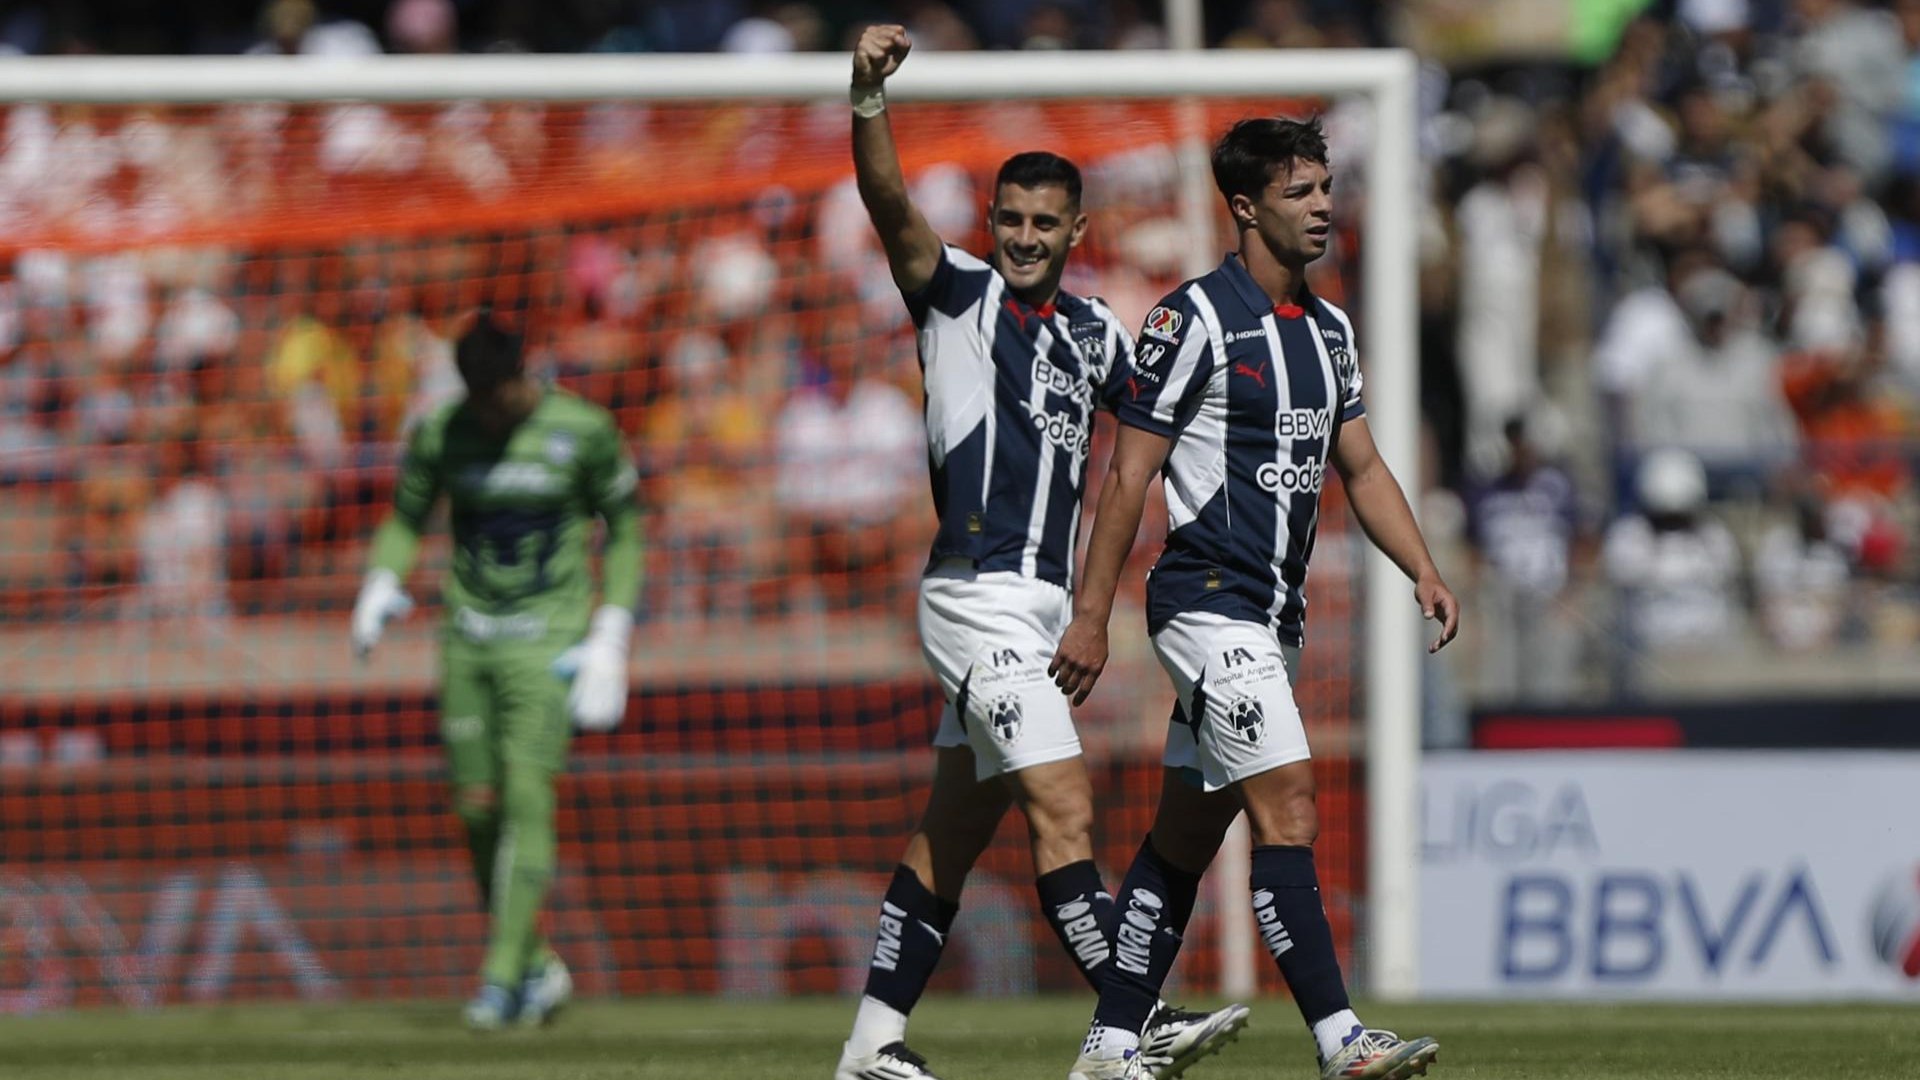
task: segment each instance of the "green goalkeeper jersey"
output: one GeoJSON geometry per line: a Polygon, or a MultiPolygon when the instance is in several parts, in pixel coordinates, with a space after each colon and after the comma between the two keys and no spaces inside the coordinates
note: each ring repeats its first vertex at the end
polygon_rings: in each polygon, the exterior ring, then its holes
{"type": "Polygon", "coordinates": [[[406,451],[392,516],[376,536],[372,564],[404,576],[433,506],[443,493],[448,497],[453,545],[452,568],[444,591],[450,627],[475,640],[572,638],[584,633],[594,603],[589,547],[596,515],[607,522],[607,540],[603,554],[602,603],[632,608],[639,588],[639,547],[634,468],[611,414],[562,390],[548,390],[530,416],[504,435],[483,429],[462,401],[438,410],[416,429],[406,451]]]}

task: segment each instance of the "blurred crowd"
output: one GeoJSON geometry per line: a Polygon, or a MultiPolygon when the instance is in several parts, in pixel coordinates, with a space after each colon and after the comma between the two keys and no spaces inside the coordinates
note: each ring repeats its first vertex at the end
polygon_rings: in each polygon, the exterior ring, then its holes
{"type": "Polygon", "coordinates": [[[1917,638],[1913,540],[1920,517],[1912,481],[1920,441],[1920,4],[1808,0],[1773,6],[1736,0],[1686,0],[1628,25],[1612,55],[1590,72],[1514,71],[1450,80],[1431,136],[1442,159],[1425,251],[1429,417],[1440,420],[1442,479],[1462,500],[1448,503],[1477,556],[1489,613],[1529,613],[1482,623],[1498,647],[1482,649],[1481,696],[1552,700],[1574,692],[1583,654],[1611,685],[1633,685],[1634,668],[1699,650],[1909,649],[1917,638]]]}
{"type": "MultiPolygon", "coordinates": [[[[1528,48],[1454,57],[1443,5],[1253,0],[1207,6],[1209,45],[1274,49],[1404,44],[1423,50],[1422,406],[1430,463],[1422,503],[1430,534],[1476,596],[1468,690],[1477,701],[1562,701],[1632,687],[1647,659],[1717,651],[1899,650],[1920,642],[1914,470],[1920,463],[1920,0],[1710,0],[1600,5],[1618,16],[1556,55],[1528,48]]],[[[795,611],[902,612],[926,539],[924,464],[912,340],[848,183],[810,192],[770,187],[700,217],[648,212],[499,234],[426,237],[307,249],[190,246],[115,253],[25,248],[0,259],[0,575],[13,610],[41,617],[156,611],[208,619],[336,604],[390,483],[393,453],[412,421],[459,389],[435,321],[473,280],[523,279],[549,312],[539,365],[620,413],[647,476],[654,569],[649,618],[692,621],[795,611]]],[[[654,3],[425,0],[181,4],[148,21],[115,19],[125,2],[13,4],[0,22],[0,46],[27,52],[789,51],[842,48],[849,28],[892,14],[928,49],[1165,47],[1158,5],[1132,2],[654,3]]],[[[66,218],[116,230],[249,206],[255,191],[398,177],[486,199],[559,153],[551,115],[459,105],[413,117],[371,108],[333,110],[317,126],[309,171],[291,179],[277,136],[288,114],[247,108],[199,129],[137,116],[107,126],[29,105],[8,114],[0,163],[0,234],[66,218]]],[[[1180,275],[1171,156],[1146,153],[1088,162],[1097,236],[1070,287],[1102,293],[1133,319],[1180,275]]],[[[978,239],[986,174],[938,167],[916,176],[916,193],[949,240],[978,239]]],[[[662,121],[642,109],[585,112],[568,169],[593,172],[592,146],[629,147],[662,121]]],[[[1354,230],[1365,181],[1344,188],[1342,248],[1320,272],[1334,296],[1366,247],[1354,230]]],[[[1331,103],[1337,170],[1364,173],[1364,108],[1331,103]]],[[[755,131],[728,142],[749,157],[755,131]]]]}

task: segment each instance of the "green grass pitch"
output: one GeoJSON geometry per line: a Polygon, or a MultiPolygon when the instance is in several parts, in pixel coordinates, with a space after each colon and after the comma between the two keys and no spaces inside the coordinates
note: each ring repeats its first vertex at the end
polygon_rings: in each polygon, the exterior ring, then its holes
{"type": "MultiPolygon", "coordinates": [[[[853,1002],[811,999],[747,1005],[682,998],[577,1003],[552,1030],[473,1036],[458,1028],[456,1003],[243,1006],[175,1009],[142,1014],[108,1010],[0,1020],[0,1075],[23,1080],[548,1080],[792,1080],[829,1080],[853,1002]]],[[[1774,1080],[1920,1078],[1920,1007],[1880,1006],[1757,1007],[1450,1004],[1361,1008],[1370,1024],[1439,1037],[1444,1048],[1432,1076],[1465,1080],[1774,1080]]],[[[1078,997],[1015,1001],[942,997],[929,999],[916,1014],[911,1041],[948,1080],[1063,1080],[1091,1005],[1078,997]]],[[[1290,1001],[1263,1000],[1241,1040],[1187,1074],[1197,1080],[1315,1077],[1309,1040],[1290,1001]]]]}

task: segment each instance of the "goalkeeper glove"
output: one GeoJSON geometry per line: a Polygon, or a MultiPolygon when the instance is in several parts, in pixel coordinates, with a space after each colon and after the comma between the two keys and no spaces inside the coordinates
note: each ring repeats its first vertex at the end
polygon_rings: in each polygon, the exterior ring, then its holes
{"type": "Polygon", "coordinates": [[[607,731],[617,726],[624,717],[628,693],[628,663],[632,615],[627,609],[604,605],[595,612],[586,639],[561,654],[552,665],[555,674],[573,679],[568,698],[568,708],[577,726],[584,731],[607,731]]]}
{"type": "Polygon", "coordinates": [[[358,596],[351,618],[351,639],[355,655],[363,659],[381,638],[385,625],[390,619],[403,617],[412,610],[413,602],[401,588],[397,575],[389,569],[373,569],[367,576],[358,596]]]}

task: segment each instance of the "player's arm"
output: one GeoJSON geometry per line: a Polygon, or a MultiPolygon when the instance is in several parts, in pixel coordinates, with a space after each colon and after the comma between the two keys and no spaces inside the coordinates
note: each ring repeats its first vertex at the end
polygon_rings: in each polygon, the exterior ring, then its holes
{"type": "Polygon", "coordinates": [[[388,620],[406,615],[413,605],[401,586],[417,558],[421,535],[440,492],[439,435],[430,421],[416,429],[405,452],[391,512],[376,530],[371,547],[368,569],[351,618],[351,639],[356,654],[364,657],[379,640],[388,620]]]}
{"type": "Polygon", "coordinates": [[[1099,501],[1072,620],[1049,669],[1059,687],[1076,704],[1086,700],[1108,657],[1107,627],[1118,579],[1136,536],[1148,487],[1170,454],[1173,441],[1197,413],[1212,381],[1214,354],[1209,338],[1182,291],[1167,297],[1149,313],[1140,338],[1129,339],[1122,330],[1116,340],[1130,344],[1127,356],[1117,356],[1099,395],[1118,417],[1119,431],[1099,501]]]}
{"type": "Polygon", "coordinates": [[[607,730],[617,725],[626,713],[631,630],[642,578],[643,544],[636,501],[637,473],[617,429],[610,424],[590,444],[584,458],[583,482],[588,503],[605,524],[606,534],[602,552],[601,604],[593,613],[587,638],[556,662],[572,679],[568,701],[575,722],[584,730],[607,730]]]}
{"type": "Polygon", "coordinates": [[[884,81],[900,67],[912,45],[904,28],[896,25],[869,26],[860,38],[853,57],[852,96],[854,104],[852,144],[858,190],[885,251],[895,284],[906,294],[919,293],[930,284],[941,259],[942,243],[908,195],[883,98],[884,81]]]}
{"type": "Polygon", "coordinates": [[[1415,597],[1425,617],[1442,623],[1440,636],[1430,645],[1429,652],[1436,652],[1456,637],[1460,612],[1458,601],[1442,579],[1400,485],[1378,451],[1363,415],[1343,422],[1331,458],[1342,477],[1355,516],[1371,542],[1383,552],[1415,583],[1415,597]]]}
{"type": "Polygon", "coordinates": [[[1137,535],[1149,485],[1168,457],[1172,442],[1171,437],[1123,424],[1119,428],[1112,459],[1102,487],[1081,581],[1075,593],[1073,618],[1056,649],[1049,671],[1059,688],[1077,705],[1086,699],[1103,670],[1108,656],[1107,628],[1120,575],[1137,535]]]}
{"type": "Polygon", "coordinates": [[[613,445],[589,473],[588,482],[595,497],[595,509],[607,528],[602,554],[602,604],[631,612],[636,607],[642,582],[644,545],[636,496],[638,473],[616,430],[610,434],[613,445]]]}

